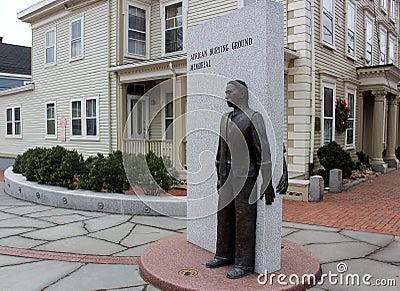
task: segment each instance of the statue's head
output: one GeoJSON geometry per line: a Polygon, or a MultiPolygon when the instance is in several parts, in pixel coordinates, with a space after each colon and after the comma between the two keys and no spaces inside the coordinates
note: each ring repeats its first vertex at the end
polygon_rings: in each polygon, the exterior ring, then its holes
{"type": "Polygon", "coordinates": [[[249,106],[248,105],[248,87],[246,83],[244,81],[240,80],[232,80],[227,83],[226,90],[225,92],[226,96],[227,103],[229,107],[237,107],[241,108],[249,106]]]}

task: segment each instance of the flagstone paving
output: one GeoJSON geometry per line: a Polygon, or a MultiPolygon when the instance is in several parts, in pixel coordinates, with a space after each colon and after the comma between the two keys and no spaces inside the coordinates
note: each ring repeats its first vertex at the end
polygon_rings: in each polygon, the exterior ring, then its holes
{"type": "MultiPolygon", "coordinates": [[[[185,220],[166,217],[158,217],[119,215],[65,209],[43,206],[21,201],[8,196],[1,190],[2,184],[0,182],[0,290],[130,290],[153,291],[158,289],[144,281],[140,276],[138,267],[139,257],[149,244],[165,237],[185,232],[186,224],[185,220]]],[[[316,255],[321,263],[323,274],[338,273],[338,263],[346,264],[347,271],[342,274],[371,274],[373,279],[395,279],[398,287],[385,287],[385,290],[397,290],[400,285],[400,236],[351,230],[340,227],[306,224],[295,222],[283,222],[282,236],[304,246],[316,255]]],[[[334,284],[325,279],[324,284],[316,286],[311,290],[375,290],[377,286],[351,286],[340,284],[334,284]]]]}

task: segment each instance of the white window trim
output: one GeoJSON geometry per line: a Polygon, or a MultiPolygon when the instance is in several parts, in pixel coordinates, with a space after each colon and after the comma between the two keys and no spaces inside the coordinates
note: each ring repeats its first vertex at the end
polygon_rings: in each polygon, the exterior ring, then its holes
{"type": "MultiPolygon", "coordinates": [[[[335,50],[336,50],[335,43],[335,0],[332,0],[332,24],[333,22],[332,29],[332,44],[328,43],[329,42],[324,41],[323,36],[323,0],[320,0],[320,5],[321,9],[320,14],[320,38],[322,45],[330,49],[335,50]]],[[[346,32],[347,34],[347,29],[346,32]]]]}
{"type": "Polygon", "coordinates": [[[395,65],[397,65],[396,58],[397,60],[396,47],[396,37],[390,34],[388,38],[388,55],[387,59],[388,58],[387,62],[390,64],[390,55],[391,51],[390,48],[390,44],[392,41],[394,45],[393,48],[393,60],[392,64],[395,65]]]}
{"type": "Polygon", "coordinates": [[[392,22],[396,22],[397,16],[397,9],[398,5],[397,0],[389,0],[390,2],[390,19],[392,22]]]}
{"type": "Polygon", "coordinates": [[[48,139],[57,139],[58,135],[58,125],[57,120],[58,122],[57,113],[57,106],[56,101],[50,101],[45,103],[45,138],[48,139]],[[55,129],[55,133],[54,135],[50,135],[48,134],[47,121],[48,121],[47,114],[47,105],[49,104],[54,104],[54,111],[55,129]]]}
{"type": "Polygon", "coordinates": [[[388,32],[387,28],[382,25],[380,25],[379,32],[379,65],[383,65],[388,63],[388,32]],[[381,63],[381,52],[383,52],[385,53],[385,62],[383,63],[381,63]],[[386,37],[385,41],[383,42],[381,38],[382,33],[387,36],[386,37]],[[382,51],[383,45],[384,43],[385,47],[384,45],[385,50],[383,51],[382,51]]]}
{"type": "Polygon", "coordinates": [[[50,29],[45,32],[45,65],[48,66],[53,66],[57,64],[57,36],[56,27],[50,29]],[[54,62],[50,63],[47,63],[47,47],[46,43],[47,39],[47,33],[51,31],[54,31],[54,62]]]}
{"type": "Polygon", "coordinates": [[[357,9],[356,3],[352,1],[346,1],[346,44],[345,49],[346,47],[346,53],[347,57],[352,58],[350,59],[356,60],[357,42],[357,33],[356,29],[357,9]],[[354,10],[354,17],[353,21],[354,27],[354,55],[352,55],[347,52],[348,36],[348,13],[347,13],[349,4],[350,5],[353,6],[354,10]]]}
{"type": "MultiPolygon", "coordinates": [[[[172,91],[171,92],[167,91],[163,91],[165,92],[162,92],[161,102],[162,114],[161,113],[162,121],[162,133],[161,139],[165,141],[165,140],[167,141],[170,139],[166,139],[166,128],[165,123],[166,119],[167,99],[167,95],[165,94],[172,94],[172,103],[174,107],[175,98],[174,100],[175,97],[172,91]]],[[[175,134],[173,130],[173,141],[174,137],[175,134]]],[[[173,117],[174,119],[174,116],[173,117]]],[[[174,120],[173,121],[174,123],[174,120]]]]}
{"type": "Polygon", "coordinates": [[[332,132],[332,141],[335,140],[335,118],[336,96],[336,79],[333,78],[326,75],[321,75],[320,97],[321,105],[321,146],[325,145],[324,140],[324,89],[325,87],[334,89],[333,90],[333,113],[332,132]]]}
{"type": "Polygon", "coordinates": [[[23,127],[23,126],[22,105],[17,105],[15,106],[10,106],[5,108],[5,137],[8,138],[22,139],[23,127]],[[21,133],[19,134],[15,134],[15,109],[18,108],[20,109],[20,117],[21,129],[21,133]],[[12,110],[12,134],[7,134],[7,110],[10,109],[12,110]]]}
{"type": "Polygon", "coordinates": [[[100,139],[100,126],[99,128],[100,122],[99,102],[99,98],[98,96],[96,97],[87,97],[83,98],[73,99],[70,102],[70,140],[84,140],[99,141],[100,139]],[[88,136],[86,130],[86,102],[87,100],[91,100],[93,99],[97,100],[96,101],[96,123],[97,135],[92,135],[88,136]],[[72,103],[80,100],[81,104],[81,124],[82,128],[81,131],[82,135],[73,135],[72,120],[72,103]]]}
{"type": "Polygon", "coordinates": [[[82,139],[84,136],[84,126],[83,109],[83,105],[82,105],[84,100],[82,99],[72,99],[70,102],[70,125],[71,123],[70,130],[70,139],[82,139]],[[81,102],[81,127],[82,125],[81,131],[81,135],[74,135],[73,132],[73,114],[72,103],[77,102],[81,102]]]}
{"type": "Polygon", "coordinates": [[[161,32],[161,36],[162,46],[161,44],[162,52],[162,56],[168,56],[181,54],[186,52],[186,45],[187,23],[187,10],[188,4],[187,0],[160,0],[161,32]],[[183,26],[183,49],[180,51],[168,53],[165,52],[165,7],[168,6],[175,4],[181,2],[182,2],[182,6],[183,26]]]}
{"type": "Polygon", "coordinates": [[[125,20],[124,21],[125,28],[124,31],[125,53],[125,57],[129,58],[133,58],[137,59],[146,60],[150,58],[150,28],[151,10],[151,6],[147,4],[136,1],[126,0],[128,1],[125,1],[124,9],[125,7],[124,16],[125,20]],[[146,54],[145,56],[132,53],[129,53],[128,49],[129,49],[128,33],[129,21],[129,6],[133,6],[142,9],[146,11],[146,54]]]}
{"type": "Polygon", "coordinates": [[[347,130],[346,128],[345,135],[345,147],[348,151],[349,150],[355,149],[356,127],[356,123],[357,103],[357,87],[349,84],[350,85],[346,85],[345,90],[345,99],[348,106],[348,94],[350,93],[354,95],[354,102],[353,107],[354,105],[353,120],[353,142],[352,144],[348,144],[347,141],[347,130]]]}
{"type": "Polygon", "coordinates": [[[368,66],[372,66],[374,62],[373,63],[373,58],[374,54],[373,51],[374,46],[373,42],[374,30],[374,21],[372,17],[369,13],[365,13],[365,24],[364,47],[364,56],[365,64],[368,66]],[[371,61],[368,65],[366,58],[365,59],[367,48],[367,24],[368,20],[371,23],[372,27],[372,32],[371,30],[372,36],[372,41],[371,39],[372,44],[371,51],[371,61]]]}
{"type": "Polygon", "coordinates": [[[69,57],[70,61],[80,60],[84,58],[85,53],[84,38],[84,18],[85,17],[81,16],[70,21],[69,26],[69,57]],[[72,57],[72,23],[79,20],[81,20],[81,39],[82,49],[82,53],[81,55],[76,57],[72,57]]]}
{"type": "Polygon", "coordinates": [[[380,7],[381,11],[385,14],[388,14],[389,7],[388,6],[388,0],[380,0],[380,7]],[[382,5],[384,2],[386,6],[382,5]]]}

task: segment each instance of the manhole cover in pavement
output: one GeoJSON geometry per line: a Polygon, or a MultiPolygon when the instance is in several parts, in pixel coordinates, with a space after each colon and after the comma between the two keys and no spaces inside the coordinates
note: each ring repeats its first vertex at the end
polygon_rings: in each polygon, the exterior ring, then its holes
{"type": "Polygon", "coordinates": [[[180,270],[178,273],[179,275],[184,276],[195,276],[199,273],[195,270],[191,269],[182,269],[184,270],[180,270]]]}

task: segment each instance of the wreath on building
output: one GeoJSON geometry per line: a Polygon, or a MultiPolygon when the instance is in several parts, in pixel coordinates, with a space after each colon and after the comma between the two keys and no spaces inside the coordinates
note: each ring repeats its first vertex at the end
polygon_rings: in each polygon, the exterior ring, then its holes
{"type": "Polygon", "coordinates": [[[350,111],[349,107],[348,107],[345,99],[339,99],[336,105],[336,114],[335,123],[336,131],[339,133],[343,133],[347,130],[346,129],[350,127],[350,123],[348,121],[350,111]]]}

